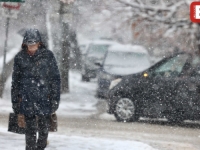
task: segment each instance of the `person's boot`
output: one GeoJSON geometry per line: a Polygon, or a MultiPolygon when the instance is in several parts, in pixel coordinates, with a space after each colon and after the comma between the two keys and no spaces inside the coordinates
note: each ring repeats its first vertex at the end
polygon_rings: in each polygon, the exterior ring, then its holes
{"type": "Polygon", "coordinates": [[[36,150],[44,150],[45,149],[47,145],[47,140],[45,143],[39,142],[37,142],[37,146],[36,150]]]}
{"type": "Polygon", "coordinates": [[[33,146],[35,147],[26,146],[26,150],[37,150],[37,147],[33,146]]]}
{"type": "Polygon", "coordinates": [[[38,146],[36,150],[44,150],[45,148],[40,147],[38,146]]]}

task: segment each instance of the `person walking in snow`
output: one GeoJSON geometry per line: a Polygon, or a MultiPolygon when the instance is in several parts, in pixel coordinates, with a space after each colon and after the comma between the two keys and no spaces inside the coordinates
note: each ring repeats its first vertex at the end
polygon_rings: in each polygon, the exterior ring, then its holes
{"type": "Polygon", "coordinates": [[[11,91],[12,103],[12,107],[15,114],[24,114],[25,118],[26,125],[25,132],[26,150],[44,150],[46,146],[47,142],[48,134],[48,117],[57,110],[59,106],[60,96],[60,75],[54,54],[49,50],[47,50],[45,46],[42,42],[40,32],[36,29],[30,29],[25,32],[22,45],[22,50],[15,56],[14,60],[14,64],[12,78],[12,87],[11,91]],[[38,132],[38,139],[37,136],[37,130],[38,132]]]}

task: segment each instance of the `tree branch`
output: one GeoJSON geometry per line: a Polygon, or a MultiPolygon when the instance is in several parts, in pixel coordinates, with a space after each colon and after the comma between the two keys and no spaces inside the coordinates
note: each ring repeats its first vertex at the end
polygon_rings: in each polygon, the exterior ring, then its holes
{"type": "Polygon", "coordinates": [[[169,5],[167,6],[166,4],[166,7],[155,6],[151,6],[143,5],[136,3],[132,2],[132,3],[124,1],[125,0],[114,0],[117,1],[120,3],[124,4],[125,6],[129,6],[140,9],[140,10],[144,10],[157,11],[170,11],[174,8],[173,7],[179,8],[178,7],[185,3],[184,1],[177,2],[177,3],[173,5],[169,5]]]}

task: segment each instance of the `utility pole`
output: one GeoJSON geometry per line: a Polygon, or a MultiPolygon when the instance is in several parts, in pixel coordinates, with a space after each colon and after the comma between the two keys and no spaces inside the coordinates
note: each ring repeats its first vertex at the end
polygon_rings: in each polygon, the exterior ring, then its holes
{"type": "Polygon", "coordinates": [[[6,19],[6,32],[5,36],[4,49],[4,57],[3,61],[2,74],[2,81],[4,81],[4,75],[6,62],[6,58],[7,48],[8,36],[8,32],[10,19],[8,16],[6,19]]]}
{"type": "Polygon", "coordinates": [[[6,32],[5,37],[4,48],[4,52],[3,56],[4,54],[3,60],[3,64],[1,76],[1,83],[2,83],[0,87],[0,96],[2,99],[3,95],[3,90],[5,86],[5,73],[6,59],[7,48],[8,36],[8,32],[10,19],[8,16],[6,19],[6,32]]]}
{"type": "MultiPolygon", "coordinates": [[[[65,7],[70,5],[71,1],[73,4],[74,0],[60,0],[60,7],[59,11],[60,17],[59,19],[61,31],[61,65],[60,69],[61,75],[61,93],[68,93],[69,91],[69,72],[70,64],[69,66],[70,52],[70,29],[68,21],[64,21],[64,16],[66,13],[71,13],[65,11],[65,7]]],[[[69,15],[71,14],[67,14],[69,15]]]]}

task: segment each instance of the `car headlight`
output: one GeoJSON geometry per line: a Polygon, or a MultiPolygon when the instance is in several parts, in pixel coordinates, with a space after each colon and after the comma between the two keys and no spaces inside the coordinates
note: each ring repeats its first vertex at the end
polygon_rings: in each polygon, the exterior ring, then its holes
{"type": "Polygon", "coordinates": [[[113,80],[110,85],[109,88],[109,90],[116,86],[119,82],[121,82],[122,79],[120,78],[113,80]]]}

